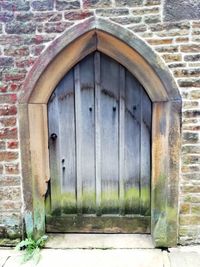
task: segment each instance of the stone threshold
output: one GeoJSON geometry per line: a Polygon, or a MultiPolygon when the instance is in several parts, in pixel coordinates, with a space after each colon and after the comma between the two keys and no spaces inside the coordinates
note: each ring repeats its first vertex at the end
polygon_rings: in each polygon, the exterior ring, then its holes
{"type": "Polygon", "coordinates": [[[61,249],[153,249],[154,247],[152,240],[151,235],[143,234],[74,234],[68,233],[70,234],[47,234],[49,238],[45,246],[46,248],[61,249]]]}

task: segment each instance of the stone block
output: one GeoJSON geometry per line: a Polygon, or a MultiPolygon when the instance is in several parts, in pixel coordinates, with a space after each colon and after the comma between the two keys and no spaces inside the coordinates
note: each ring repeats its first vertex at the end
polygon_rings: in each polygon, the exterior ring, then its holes
{"type": "Polygon", "coordinates": [[[189,61],[193,62],[196,61],[200,61],[200,54],[195,54],[193,55],[185,55],[184,58],[185,61],[189,61]]]}
{"type": "Polygon", "coordinates": [[[200,77],[200,68],[195,68],[193,69],[183,69],[175,70],[174,73],[175,77],[200,77]]]}
{"type": "Polygon", "coordinates": [[[75,1],[61,0],[56,0],[56,9],[59,10],[66,10],[75,9],[79,9],[80,7],[80,1],[76,0],[75,1]]]}
{"type": "Polygon", "coordinates": [[[94,12],[93,11],[89,11],[85,10],[87,11],[77,10],[79,11],[66,11],[64,15],[64,16],[66,20],[80,20],[90,17],[94,15],[94,12]]]}
{"type": "Polygon", "coordinates": [[[13,12],[0,12],[0,22],[9,22],[13,20],[14,19],[14,15],[13,12]]]}
{"type": "Polygon", "coordinates": [[[62,32],[72,25],[74,24],[70,22],[60,22],[52,23],[54,22],[49,22],[50,23],[46,23],[44,26],[44,31],[47,33],[58,33],[62,32]]]}
{"type": "Polygon", "coordinates": [[[168,0],[164,2],[164,20],[167,21],[174,21],[187,20],[185,19],[191,20],[195,20],[200,19],[200,2],[197,0],[192,0],[194,1],[188,0],[168,0]]]}
{"type": "Polygon", "coordinates": [[[197,204],[196,206],[192,206],[191,211],[192,214],[200,215],[200,205],[198,206],[197,204]]]}
{"type": "Polygon", "coordinates": [[[0,200],[11,200],[15,201],[20,200],[21,195],[21,191],[20,187],[9,187],[8,186],[0,188],[0,200]]]}
{"type": "Polygon", "coordinates": [[[178,81],[178,85],[181,87],[194,87],[199,88],[200,86],[200,79],[198,78],[192,78],[190,79],[184,79],[186,80],[182,79],[179,79],[178,81]]]}
{"type": "Polygon", "coordinates": [[[0,187],[5,187],[3,186],[9,187],[16,186],[20,186],[20,177],[18,176],[1,176],[0,179],[0,187]]]}
{"type": "Polygon", "coordinates": [[[171,53],[173,54],[163,54],[162,57],[165,61],[165,62],[169,63],[167,62],[172,62],[181,61],[182,59],[182,55],[180,54],[181,53],[177,54],[171,53]]]}
{"type": "Polygon", "coordinates": [[[11,67],[14,65],[14,61],[12,57],[4,57],[0,56],[0,68],[11,67]]]}
{"type": "MultiPolygon", "coordinates": [[[[198,143],[199,139],[199,137],[198,133],[190,132],[185,132],[182,134],[183,142],[186,143],[190,144],[194,143],[198,143]]],[[[188,111],[190,110],[186,111],[185,110],[184,115],[186,117],[195,117],[195,111],[188,111]]],[[[200,114],[200,111],[199,112],[200,114]]]]}
{"type": "Polygon", "coordinates": [[[182,203],[180,206],[180,214],[186,214],[190,213],[190,204],[186,203],[182,203]]]}
{"type": "Polygon", "coordinates": [[[111,18],[111,20],[115,22],[121,24],[119,25],[124,25],[135,24],[140,23],[142,19],[141,17],[131,17],[125,16],[127,17],[121,17],[111,18]]]}
{"type": "Polygon", "coordinates": [[[33,9],[33,10],[42,11],[53,10],[54,4],[54,0],[41,0],[39,1],[32,1],[31,5],[33,9]]]}
{"type": "Polygon", "coordinates": [[[183,225],[198,225],[200,220],[200,216],[196,215],[189,215],[191,216],[185,215],[181,215],[180,218],[180,224],[183,225]]]}
{"type": "Polygon", "coordinates": [[[132,30],[132,31],[137,33],[144,32],[147,30],[147,25],[145,24],[140,24],[138,25],[130,26],[129,29],[132,30]]]}
{"type": "Polygon", "coordinates": [[[144,3],[148,6],[160,5],[161,4],[161,0],[146,0],[146,3],[144,3]]]}
{"type": "Polygon", "coordinates": [[[182,68],[186,67],[186,64],[184,63],[172,63],[168,64],[168,67],[171,68],[182,68]]]}
{"type": "Polygon", "coordinates": [[[183,157],[182,155],[182,160],[183,164],[200,164],[200,155],[184,155],[183,157]]]}
{"type": "Polygon", "coordinates": [[[11,0],[13,1],[7,0],[3,0],[0,2],[0,6],[2,10],[13,11],[13,12],[16,11],[27,11],[31,8],[30,7],[29,1],[23,0],[11,0]]]}
{"type": "Polygon", "coordinates": [[[145,16],[144,18],[144,22],[147,24],[155,24],[160,22],[161,21],[161,17],[158,15],[153,15],[149,16],[145,16]]]}
{"type": "Polygon", "coordinates": [[[136,16],[151,14],[155,14],[159,13],[159,8],[157,7],[149,7],[151,8],[147,8],[135,9],[131,10],[131,14],[135,15],[136,16]]]}
{"type": "Polygon", "coordinates": [[[159,46],[161,47],[156,47],[155,50],[160,53],[167,53],[165,52],[170,53],[174,53],[178,52],[178,46],[159,46]]]}
{"type": "Polygon", "coordinates": [[[33,20],[34,14],[33,12],[22,12],[24,13],[20,12],[17,12],[15,15],[15,17],[16,21],[25,22],[27,22],[33,20]]]}
{"type": "Polygon", "coordinates": [[[161,45],[168,44],[172,44],[173,40],[174,39],[169,38],[163,39],[157,38],[153,38],[155,39],[147,39],[146,41],[151,45],[161,45]]]}
{"type": "Polygon", "coordinates": [[[181,45],[180,47],[180,51],[186,53],[196,53],[200,52],[200,43],[199,45],[197,44],[190,44],[192,45],[188,44],[190,45],[181,45]]]}
{"type": "Polygon", "coordinates": [[[120,16],[127,15],[129,14],[129,10],[124,8],[125,9],[120,9],[121,8],[117,9],[98,9],[96,10],[96,14],[99,16],[107,17],[111,17],[120,16]]]}
{"type": "Polygon", "coordinates": [[[112,1],[110,0],[83,0],[83,5],[84,9],[97,8],[113,7],[112,6],[112,1]]]}
{"type": "Polygon", "coordinates": [[[142,6],[144,1],[144,0],[115,0],[116,6],[120,6],[118,7],[123,6],[129,7],[142,6]]]}
{"type": "MultiPolygon", "coordinates": [[[[200,184],[200,173],[196,172],[195,173],[191,173],[183,174],[182,176],[183,180],[182,181],[187,184],[188,183],[200,184]]],[[[187,201],[190,202],[192,201],[187,201]]]]}
{"type": "Polygon", "coordinates": [[[16,21],[9,23],[6,23],[5,29],[6,33],[11,34],[31,34],[35,32],[36,28],[36,24],[31,22],[24,23],[16,21]]]}

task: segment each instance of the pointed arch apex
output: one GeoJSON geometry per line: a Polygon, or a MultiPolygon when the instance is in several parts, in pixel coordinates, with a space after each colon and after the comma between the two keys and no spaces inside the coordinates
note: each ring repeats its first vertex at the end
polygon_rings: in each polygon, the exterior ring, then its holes
{"type": "Polygon", "coordinates": [[[129,30],[106,19],[98,17],[92,17],[69,28],[59,37],[52,42],[37,60],[28,75],[24,83],[19,103],[35,103],[33,102],[38,101],[45,104],[52,90],[52,86],[55,88],[56,84],[69,69],[85,56],[96,49],[112,57],[127,68],[140,82],[144,86],[152,101],[181,100],[180,94],[176,84],[170,72],[156,53],[139,37],[129,30]],[[45,78],[46,80],[49,74],[49,77],[53,76],[51,80],[52,85],[45,89],[43,82],[45,78]],[[46,92],[46,97],[41,93],[41,99],[35,96],[42,90],[46,92]],[[55,66],[57,66],[61,75],[55,71],[55,66]]]}

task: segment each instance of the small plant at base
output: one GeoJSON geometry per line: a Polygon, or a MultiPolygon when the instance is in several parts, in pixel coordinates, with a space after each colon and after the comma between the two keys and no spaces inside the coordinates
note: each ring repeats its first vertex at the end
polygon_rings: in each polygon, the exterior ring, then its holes
{"type": "Polygon", "coordinates": [[[19,251],[20,250],[24,250],[22,257],[22,263],[24,263],[30,260],[33,260],[35,264],[35,265],[39,262],[40,258],[40,249],[43,248],[48,237],[49,236],[44,235],[43,236],[38,239],[39,240],[34,240],[32,237],[28,237],[24,240],[23,240],[17,245],[15,249],[19,251]]]}

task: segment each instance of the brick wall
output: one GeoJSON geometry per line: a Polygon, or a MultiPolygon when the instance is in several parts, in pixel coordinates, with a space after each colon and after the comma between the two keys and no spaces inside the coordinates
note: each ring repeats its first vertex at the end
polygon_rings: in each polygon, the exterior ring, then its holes
{"type": "Polygon", "coordinates": [[[180,244],[200,243],[200,6],[199,1],[195,0],[143,0],[40,0],[0,0],[0,7],[0,128],[0,236],[11,236],[20,235],[22,227],[23,204],[22,199],[20,163],[20,156],[18,132],[17,102],[20,89],[27,74],[36,59],[49,44],[65,30],[80,21],[92,16],[101,16],[123,26],[138,35],[153,48],[166,63],[178,84],[183,101],[182,124],[182,146],[180,186],[180,217],[179,240],[180,244]]]}

